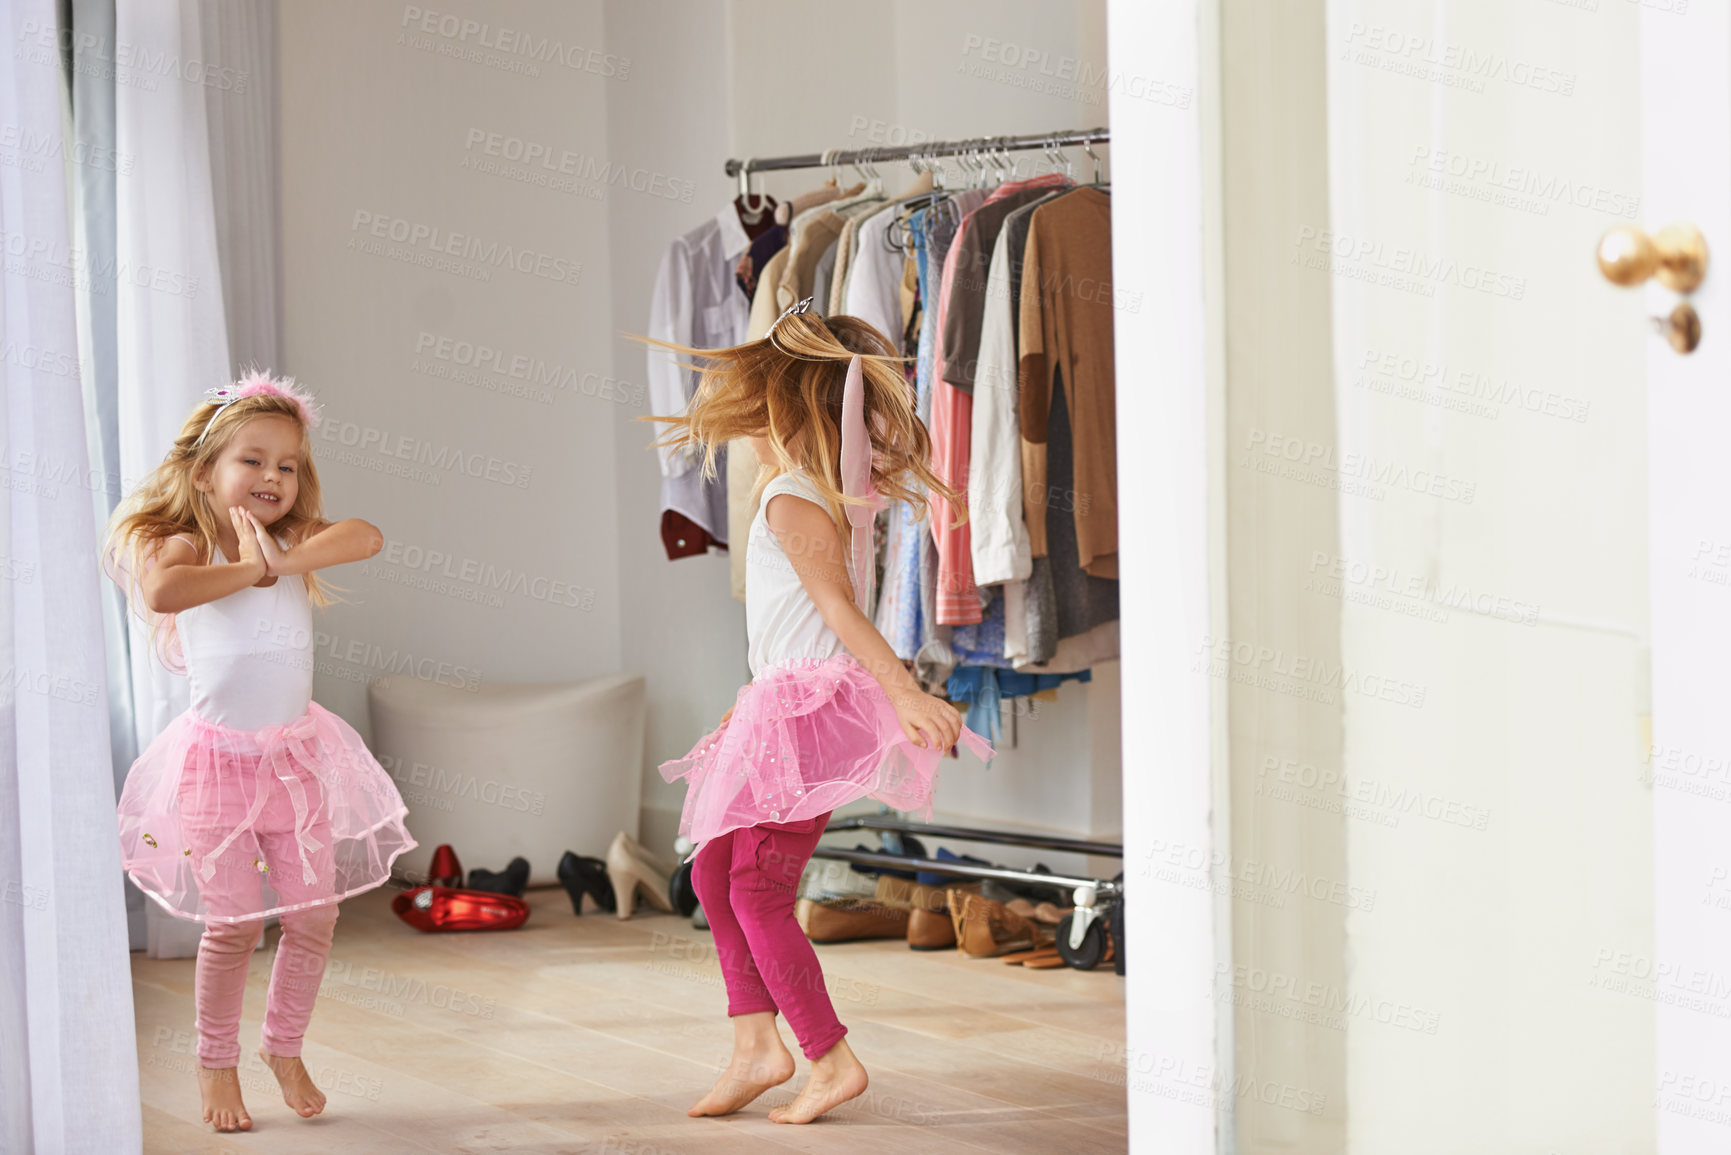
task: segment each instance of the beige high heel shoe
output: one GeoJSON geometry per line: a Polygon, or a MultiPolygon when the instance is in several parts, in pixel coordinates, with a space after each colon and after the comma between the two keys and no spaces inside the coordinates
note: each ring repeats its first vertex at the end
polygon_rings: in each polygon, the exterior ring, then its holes
{"type": "Polygon", "coordinates": [[[659,860],[623,831],[615,836],[607,855],[607,872],[616,897],[616,914],[619,919],[628,919],[634,911],[636,897],[640,892],[653,907],[665,913],[674,913],[669,896],[669,871],[663,868],[659,860]]]}
{"type": "Polygon", "coordinates": [[[648,848],[621,830],[616,836],[615,842],[624,846],[625,850],[645,865],[662,874],[670,876],[675,868],[675,864],[661,856],[651,852],[648,848]]]}

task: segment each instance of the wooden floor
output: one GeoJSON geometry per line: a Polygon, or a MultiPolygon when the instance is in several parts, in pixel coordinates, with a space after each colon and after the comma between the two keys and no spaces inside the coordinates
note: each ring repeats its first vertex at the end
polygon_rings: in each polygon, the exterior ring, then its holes
{"type": "Polygon", "coordinates": [[[193,1048],[193,962],[132,956],[146,1152],[367,1153],[592,1153],[902,1152],[1085,1153],[1126,1151],[1122,980],[1110,972],[1030,971],[949,952],[911,952],[900,941],[819,946],[835,1007],[872,1079],[866,1095],[807,1128],[771,1124],[766,1110],[788,1100],[807,1075],[803,1057],[794,1080],[727,1119],[689,1119],[683,1111],[709,1087],[729,1055],[731,1034],[710,935],[670,916],[640,914],[627,921],[589,911],[576,918],[562,890],[531,890],[532,918],[517,932],[423,935],[396,920],[385,889],[344,902],[330,964],[306,1041],[303,1059],[330,1099],[324,1116],[302,1121],[284,1105],[271,1076],[254,1057],[277,932],[253,958],[242,1029],[242,1084],[255,1129],[241,1136],[219,1136],[200,1123],[193,1048]]]}

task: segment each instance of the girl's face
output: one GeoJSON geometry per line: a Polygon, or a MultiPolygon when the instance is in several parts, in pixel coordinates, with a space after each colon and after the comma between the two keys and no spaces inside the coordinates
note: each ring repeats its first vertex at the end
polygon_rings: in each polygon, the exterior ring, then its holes
{"type": "Polygon", "coordinates": [[[251,418],[237,429],[204,477],[196,481],[196,488],[209,495],[220,524],[226,524],[226,510],[238,504],[267,526],[282,517],[293,506],[298,494],[302,434],[299,425],[290,418],[274,414],[251,418]]]}

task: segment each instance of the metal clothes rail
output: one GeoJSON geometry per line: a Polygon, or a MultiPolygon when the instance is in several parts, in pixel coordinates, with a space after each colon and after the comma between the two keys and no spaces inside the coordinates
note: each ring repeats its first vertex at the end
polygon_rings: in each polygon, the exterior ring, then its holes
{"type": "Polygon", "coordinates": [[[1109,143],[1110,133],[1104,126],[1090,129],[1066,130],[1043,134],[987,136],[940,142],[911,142],[906,144],[847,150],[838,149],[822,152],[767,158],[728,159],[725,167],[726,175],[733,177],[742,173],[828,167],[833,165],[882,162],[920,158],[945,157],[997,151],[1025,151],[1095,143],[1109,143]]]}

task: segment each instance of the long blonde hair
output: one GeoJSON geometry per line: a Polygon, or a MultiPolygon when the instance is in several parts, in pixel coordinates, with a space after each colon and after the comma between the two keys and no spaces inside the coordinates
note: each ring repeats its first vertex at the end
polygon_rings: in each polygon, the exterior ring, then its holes
{"type": "MultiPolygon", "coordinates": [[[[187,419],[163,461],[116,508],[105,530],[102,554],[105,569],[125,591],[135,611],[148,622],[159,653],[171,670],[181,666],[171,615],[151,614],[142,608],[139,584],[165,540],[180,535],[192,537],[199,564],[210,564],[218,541],[218,514],[195,483],[212,470],[218,457],[245,423],[259,416],[279,416],[294,421],[301,434],[296,501],[270,528],[293,546],[323,520],[322,491],[312,456],[307,420],[300,402],[288,395],[264,392],[241,397],[215,412],[216,402],[202,402],[187,419]]],[[[333,602],[314,573],[301,575],[311,603],[322,607],[333,602]]]]}
{"type": "Polygon", "coordinates": [[[932,472],[930,434],[916,412],[913,390],[889,341],[871,324],[847,314],[823,318],[811,313],[786,314],[763,339],[723,349],[702,349],[633,335],[633,339],[700,359],[700,364],[680,364],[701,374],[698,388],[684,414],[638,417],[671,427],[654,446],[690,447],[700,452],[703,477],[716,477],[718,452],[728,441],[749,436],[765,436],[780,467],[760,470],[752,499],[777,473],[799,469],[808,475],[829,504],[832,519],[845,530],[847,499],[840,488],[841,409],[848,364],[854,354],[861,355],[865,419],[872,445],[871,482],[880,498],[911,502],[923,518],[928,490],[946,498],[965,520],[965,501],[932,472]]]}

